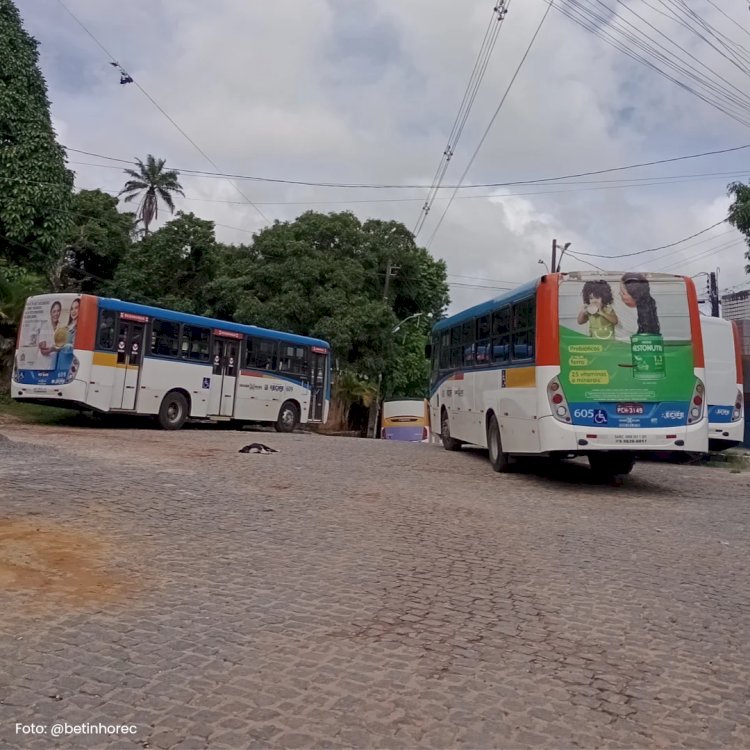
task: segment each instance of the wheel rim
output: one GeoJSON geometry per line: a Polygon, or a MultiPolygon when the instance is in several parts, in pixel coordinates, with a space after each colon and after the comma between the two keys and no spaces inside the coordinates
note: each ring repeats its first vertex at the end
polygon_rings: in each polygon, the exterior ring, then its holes
{"type": "Polygon", "coordinates": [[[450,439],[449,423],[447,413],[443,413],[441,420],[441,432],[444,439],[450,439]]]}
{"type": "Polygon", "coordinates": [[[295,416],[294,412],[291,408],[287,408],[282,411],[281,420],[284,425],[288,427],[292,426],[294,424],[295,416]]]}
{"type": "Polygon", "coordinates": [[[174,401],[169,404],[167,411],[167,417],[170,422],[174,422],[178,421],[181,416],[181,406],[176,402],[174,401]]]}

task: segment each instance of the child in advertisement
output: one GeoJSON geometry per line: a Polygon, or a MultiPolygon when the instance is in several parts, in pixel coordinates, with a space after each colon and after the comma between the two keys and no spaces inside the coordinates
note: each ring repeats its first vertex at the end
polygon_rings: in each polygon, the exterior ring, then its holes
{"type": "Polygon", "coordinates": [[[588,321],[590,337],[598,339],[613,339],[618,321],[618,317],[613,307],[613,294],[609,283],[603,280],[585,282],[583,287],[582,294],[584,305],[578,314],[577,321],[579,325],[585,325],[588,321]]]}

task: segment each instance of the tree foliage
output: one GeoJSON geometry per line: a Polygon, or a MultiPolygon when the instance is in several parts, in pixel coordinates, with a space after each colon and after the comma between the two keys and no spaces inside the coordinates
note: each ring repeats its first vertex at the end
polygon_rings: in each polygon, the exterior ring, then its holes
{"type": "Polygon", "coordinates": [[[73,195],[71,210],[71,221],[66,236],[60,264],[58,288],[96,294],[107,289],[119,264],[128,255],[135,223],[135,215],[131,213],[122,213],[117,210],[118,200],[110,195],[99,190],[83,190],[73,195]]]}
{"type": "Polygon", "coordinates": [[[145,236],[149,234],[149,228],[152,221],[158,218],[159,200],[163,201],[173,214],[175,209],[173,195],[185,196],[178,179],[179,175],[178,171],[165,169],[165,160],[156,158],[149,154],[145,163],[136,158],[137,170],[128,169],[124,172],[131,177],[126,183],[120,194],[125,196],[124,201],[130,202],[136,199],[140,199],[137,215],[143,224],[145,236]]]}
{"type": "MultiPolygon", "coordinates": [[[[16,339],[17,328],[20,323],[26,299],[30,296],[41,293],[45,290],[45,283],[43,278],[19,266],[12,266],[0,259],[0,373],[9,373],[12,368],[16,339]]],[[[0,391],[6,390],[8,382],[8,377],[1,377],[0,382],[0,391]]]]}
{"type": "Polygon", "coordinates": [[[68,221],[73,177],[65,165],[65,151],[56,141],[51,122],[45,81],[38,66],[37,42],[22,29],[19,12],[11,0],[0,0],[0,173],[3,179],[0,195],[0,257],[14,263],[21,263],[38,270],[45,269],[58,258],[68,221]]]}
{"type": "Polygon", "coordinates": [[[400,222],[375,220],[362,222],[349,212],[327,214],[307,212],[294,221],[275,224],[257,234],[251,247],[235,248],[225,254],[222,265],[209,291],[212,310],[217,316],[323,338],[330,341],[340,368],[372,379],[392,365],[391,348],[398,354],[401,350],[393,345],[393,329],[399,321],[418,312],[440,315],[448,301],[444,262],[433,259],[424,249],[417,246],[411,233],[400,222]],[[389,285],[388,301],[383,299],[386,269],[389,263],[395,270],[389,285]]]}
{"type": "Polygon", "coordinates": [[[729,209],[728,221],[744,235],[746,243],[749,248],[744,255],[748,262],[745,268],[746,273],[750,274],[750,186],[739,182],[735,182],[729,185],[728,191],[728,195],[734,199],[729,209]]]}
{"type": "Polygon", "coordinates": [[[214,278],[219,248],[215,238],[213,222],[200,219],[193,215],[179,212],[176,218],[132,246],[117,268],[110,289],[113,294],[124,299],[147,304],[153,304],[195,314],[207,313],[206,286],[214,278]]]}

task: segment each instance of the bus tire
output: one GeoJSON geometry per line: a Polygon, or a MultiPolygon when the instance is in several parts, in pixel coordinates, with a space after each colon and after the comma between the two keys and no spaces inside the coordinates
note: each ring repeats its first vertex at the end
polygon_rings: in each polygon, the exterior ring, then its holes
{"type": "Polygon", "coordinates": [[[593,473],[603,478],[609,478],[617,476],[630,474],[634,467],[635,463],[635,454],[628,452],[621,452],[604,452],[590,453],[588,456],[589,465],[593,473]]]}
{"type": "Polygon", "coordinates": [[[277,420],[274,425],[277,432],[288,433],[292,433],[298,425],[299,421],[299,409],[295,403],[291,401],[287,401],[282,404],[277,420]]]}
{"type": "Polygon", "coordinates": [[[178,391],[170,391],[163,399],[158,415],[157,420],[161,428],[165,430],[177,430],[181,428],[187,419],[189,411],[188,402],[185,396],[178,391]]]}
{"type": "Polygon", "coordinates": [[[449,419],[447,410],[443,409],[441,415],[441,432],[440,436],[444,448],[449,451],[455,451],[460,450],[462,443],[458,440],[454,439],[450,435],[449,419]]]}
{"type": "Polygon", "coordinates": [[[494,471],[504,473],[510,470],[511,463],[509,455],[502,450],[502,444],[499,426],[495,415],[493,414],[490,418],[487,429],[487,442],[489,453],[489,459],[494,471]]]}

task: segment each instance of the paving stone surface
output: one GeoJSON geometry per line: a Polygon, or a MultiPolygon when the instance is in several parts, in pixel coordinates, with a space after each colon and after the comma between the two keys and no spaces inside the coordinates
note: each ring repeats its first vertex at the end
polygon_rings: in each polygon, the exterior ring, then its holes
{"type": "Polygon", "coordinates": [[[584,464],[530,464],[509,475],[494,475],[483,452],[302,434],[260,436],[281,452],[267,456],[236,453],[257,435],[210,428],[178,431],[9,425],[0,433],[0,747],[207,748],[750,748],[750,571],[749,567],[750,473],[733,474],[723,469],[644,463],[619,484],[596,484],[584,464]],[[53,724],[136,724],[135,735],[50,737],[53,724]],[[17,734],[16,724],[44,726],[44,734],[17,734]]]}

